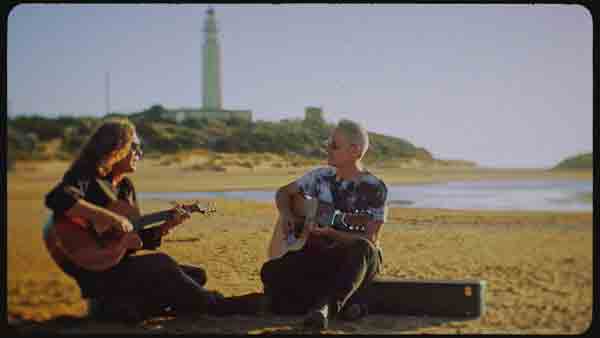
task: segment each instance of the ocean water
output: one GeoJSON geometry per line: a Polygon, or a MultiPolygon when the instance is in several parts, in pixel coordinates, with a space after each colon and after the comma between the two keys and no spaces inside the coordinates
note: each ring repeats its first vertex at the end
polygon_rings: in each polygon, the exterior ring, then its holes
{"type": "Polygon", "coordinates": [[[582,194],[593,193],[593,181],[555,180],[521,180],[501,181],[495,180],[493,181],[458,181],[434,184],[393,186],[389,188],[390,205],[403,205],[416,208],[473,209],[496,210],[529,210],[552,211],[590,211],[594,209],[592,203],[586,203],[580,198],[582,194]]]}
{"type": "MultiPolygon", "coordinates": [[[[472,210],[514,210],[565,211],[593,211],[593,203],[584,201],[579,197],[583,194],[592,193],[594,183],[590,180],[583,181],[579,180],[490,180],[488,181],[454,181],[445,183],[402,185],[394,185],[388,186],[388,199],[390,206],[400,207],[423,208],[461,209],[472,210]]],[[[191,200],[195,198],[219,198],[264,201],[274,201],[274,191],[266,190],[249,190],[247,191],[200,192],[138,192],[139,199],[182,200],[191,200]]]]}

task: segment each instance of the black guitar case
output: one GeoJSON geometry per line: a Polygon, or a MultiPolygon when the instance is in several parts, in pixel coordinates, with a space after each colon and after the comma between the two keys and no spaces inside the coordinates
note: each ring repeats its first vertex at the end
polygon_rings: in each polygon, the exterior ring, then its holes
{"type": "Polygon", "coordinates": [[[485,296],[486,282],[482,280],[409,280],[379,276],[356,295],[359,300],[367,304],[369,313],[376,314],[397,314],[404,315],[450,317],[475,318],[480,317],[485,312],[485,296]]]}

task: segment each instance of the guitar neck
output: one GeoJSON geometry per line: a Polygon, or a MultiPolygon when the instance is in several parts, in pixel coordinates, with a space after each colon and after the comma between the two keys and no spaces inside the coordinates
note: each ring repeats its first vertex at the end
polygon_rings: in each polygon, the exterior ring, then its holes
{"type": "Polygon", "coordinates": [[[144,229],[144,227],[160,222],[164,221],[170,218],[172,214],[171,215],[171,210],[165,210],[144,215],[134,220],[132,223],[133,226],[136,231],[144,229]]]}
{"type": "Polygon", "coordinates": [[[357,232],[366,232],[366,224],[370,221],[371,217],[370,213],[364,212],[348,213],[337,210],[332,203],[325,202],[315,198],[307,198],[302,195],[297,195],[293,201],[293,212],[297,215],[310,218],[317,224],[322,227],[332,227],[338,230],[357,232]]]}

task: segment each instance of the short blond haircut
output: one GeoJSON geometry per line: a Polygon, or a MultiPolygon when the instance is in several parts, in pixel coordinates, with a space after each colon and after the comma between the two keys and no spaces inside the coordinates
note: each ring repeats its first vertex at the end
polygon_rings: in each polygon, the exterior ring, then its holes
{"type": "Polygon", "coordinates": [[[347,119],[342,119],[337,123],[336,129],[343,133],[344,135],[351,144],[358,145],[360,146],[361,153],[360,158],[362,158],[366,153],[369,147],[369,138],[367,130],[358,123],[347,119]]]}

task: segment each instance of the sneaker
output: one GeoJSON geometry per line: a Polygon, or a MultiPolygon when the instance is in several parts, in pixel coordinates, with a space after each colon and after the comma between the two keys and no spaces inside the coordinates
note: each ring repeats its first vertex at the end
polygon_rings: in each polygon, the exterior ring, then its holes
{"type": "Polygon", "coordinates": [[[303,325],[305,328],[317,330],[323,330],[327,329],[328,325],[329,310],[329,306],[326,304],[315,308],[308,313],[304,320],[303,325]]]}
{"type": "Polygon", "coordinates": [[[368,314],[368,308],[366,304],[354,303],[344,307],[343,311],[341,313],[341,318],[348,321],[352,321],[357,320],[364,317],[368,314]]]}
{"type": "Polygon", "coordinates": [[[100,299],[96,298],[90,298],[86,300],[87,306],[87,316],[97,318],[102,316],[102,304],[100,299]]]}
{"type": "Polygon", "coordinates": [[[92,298],[88,300],[88,316],[89,316],[95,319],[107,321],[115,321],[127,323],[137,323],[143,321],[144,317],[134,304],[126,303],[122,303],[112,300],[92,298]]]}
{"type": "Polygon", "coordinates": [[[221,293],[218,291],[207,291],[206,295],[207,297],[206,299],[208,307],[209,306],[214,306],[225,298],[225,296],[221,293]]]}
{"type": "Polygon", "coordinates": [[[269,305],[269,301],[268,297],[262,293],[252,293],[244,295],[227,297],[225,297],[219,300],[213,309],[212,313],[219,316],[238,314],[247,315],[259,315],[268,312],[269,305]]]}

